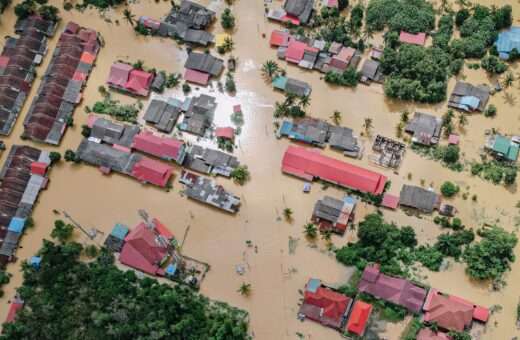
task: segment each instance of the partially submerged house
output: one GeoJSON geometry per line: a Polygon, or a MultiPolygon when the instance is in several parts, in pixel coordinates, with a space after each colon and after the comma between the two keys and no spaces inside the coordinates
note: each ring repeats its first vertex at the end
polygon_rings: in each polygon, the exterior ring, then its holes
{"type": "Polygon", "coordinates": [[[142,70],[134,69],[132,65],[121,62],[116,62],[111,67],[107,82],[110,87],[125,92],[145,97],[147,97],[150,91],[155,75],[151,73],[142,70]]]}
{"type": "Polygon", "coordinates": [[[428,292],[423,288],[415,284],[408,280],[393,277],[380,273],[379,269],[373,266],[367,265],[364,270],[358,285],[358,291],[367,293],[373,296],[403,307],[414,313],[419,313],[422,308],[428,292]]]}
{"type": "Polygon", "coordinates": [[[131,145],[132,149],[152,155],[166,160],[173,161],[179,164],[183,164],[186,153],[186,147],[183,141],[168,137],[162,137],[155,135],[150,131],[144,131],[139,133],[134,137],[131,145]]]}
{"type": "Polygon", "coordinates": [[[40,150],[32,147],[19,145],[13,145],[0,172],[0,269],[4,268],[7,262],[14,260],[17,247],[25,225],[25,221],[31,214],[33,207],[37,200],[40,191],[47,187],[48,181],[47,173],[50,166],[49,152],[40,150]]]}
{"type": "Polygon", "coordinates": [[[272,84],[273,87],[286,93],[292,93],[298,96],[309,96],[312,89],[311,85],[305,82],[299,80],[278,75],[273,79],[272,84]]]}
{"type": "Polygon", "coordinates": [[[220,127],[215,129],[215,137],[216,135],[217,139],[221,139],[226,140],[233,141],[235,137],[235,132],[233,128],[231,127],[220,127]]]}
{"type": "Polygon", "coordinates": [[[486,145],[487,148],[490,149],[491,154],[497,159],[503,161],[507,163],[515,163],[518,157],[520,146],[520,140],[515,141],[513,138],[509,138],[501,135],[496,134],[491,136],[488,141],[486,145]]]}
{"type": "Polygon", "coordinates": [[[206,85],[210,77],[218,77],[222,71],[224,61],[209,54],[198,52],[191,52],[188,56],[187,60],[184,65],[186,70],[184,76],[185,80],[196,83],[202,85],[206,85]]]}
{"type": "Polygon", "coordinates": [[[336,291],[329,287],[323,285],[319,279],[310,279],[306,285],[305,292],[302,303],[299,310],[298,315],[301,319],[309,319],[331,328],[341,331],[345,328],[347,315],[353,300],[349,297],[336,291]]]}
{"type": "Polygon", "coordinates": [[[430,328],[422,328],[417,335],[417,336],[416,340],[452,340],[452,337],[445,333],[440,331],[434,331],[430,328]]]}
{"type": "Polygon", "coordinates": [[[240,198],[234,195],[230,192],[226,190],[220,185],[217,184],[214,180],[188,172],[182,171],[179,181],[188,186],[185,192],[188,197],[213,206],[228,212],[233,213],[237,212],[240,202],[240,198]]]}
{"type": "Polygon", "coordinates": [[[337,49],[338,45],[332,46],[328,49],[331,54],[329,63],[323,67],[323,72],[332,71],[339,72],[343,72],[349,67],[356,69],[362,57],[362,53],[358,50],[352,47],[346,47],[339,44],[339,49],[337,49]]]}
{"type": "Polygon", "coordinates": [[[7,324],[13,323],[20,310],[23,308],[25,302],[20,298],[19,297],[15,297],[11,303],[9,309],[7,316],[4,322],[7,324]]]}
{"type": "Polygon", "coordinates": [[[361,336],[364,334],[364,331],[372,310],[372,305],[359,300],[355,302],[353,307],[346,327],[347,331],[357,334],[361,336]]]}
{"type": "Polygon", "coordinates": [[[110,249],[115,252],[121,252],[123,247],[125,243],[125,238],[131,230],[127,226],[117,223],[112,230],[112,231],[103,244],[110,249]]]}
{"type": "Polygon", "coordinates": [[[383,194],[387,180],[387,177],[375,172],[323,155],[317,150],[308,149],[303,147],[289,146],[284,155],[282,162],[282,172],[311,181],[316,178],[338,185],[363,192],[367,192],[377,195],[383,194]]]}
{"type": "Polygon", "coordinates": [[[143,119],[148,123],[153,124],[155,128],[161,131],[169,133],[173,130],[176,121],[178,117],[181,112],[181,108],[178,106],[172,105],[168,102],[163,101],[155,99],[152,99],[144,115],[143,119]]]}
{"type": "Polygon", "coordinates": [[[203,147],[196,145],[192,145],[188,150],[184,161],[183,166],[202,173],[209,174],[219,174],[226,177],[229,177],[232,171],[240,164],[237,158],[221,151],[203,147]]]}
{"type": "Polygon", "coordinates": [[[81,28],[76,24],[72,22],[66,25],[58,41],[50,62],[42,76],[42,80],[26,116],[23,124],[25,128],[22,137],[54,145],[58,145],[67,127],[67,120],[72,116],[74,108],[81,101],[83,88],[92,69],[99,47],[97,31],[91,29],[81,28]]]}
{"type": "Polygon", "coordinates": [[[404,157],[406,150],[406,146],[402,143],[380,135],[377,135],[373,145],[372,149],[376,154],[370,156],[370,160],[374,162],[375,164],[394,169],[398,169],[400,166],[404,157]]]}
{"type": "Polygon", "coordinates": [[[331,147],[343,151],[344,155],[352,157],[359,158],[363,155],[357,142],[357,138],[353,134],[353,130],[349,128],[335,125],[330,125],[328,133],[328,141],[331,147]]]}
{"type": "Polygon", "coordinates": [[[42,19],[41,17],[33,16],[28,18],[18,20],[15,26],[19,38],[7,37],[3,46],[3,50],[0,56],[0,135],[9,135],[17,118],[35,77],[34,68],[40,64],[43,57],[47,51],[46,39],[54,34],[56,23],[42,19]]]}
{"type": "Polygon", "coordinates": [[[441,329],[450,330],[452,329],[458,332],[462,332],[471,326],[473,319],[484,323],[488,320],[490,313],[490,309],[476,305],[468,301],[452,295],[447,296],[432,288],[429,292],[423,308],[425,312],[424,317],[424,322],[435,322],[441,329]]]}
{"type": "Polygon", "coordinates": [[[161,21],[158,29],[161,36],[168,36],[180,38],[187,43],[189,43],[200,46],[206,46],[215,41],[215,37],[206,30],[215,19],[216,13],[203,6],[193,2],[185,0],[183,0],[178,8],[175,8],[161,21]]]}
{"type": "Polygon", "coordinates": [[[356,202],[356,200],[346,195],[343,199],[336,199],[326,195],[324,198],[316,202],[311,218],[311,221],[315,223],[319,226],[320,231],[330,230],[341,235],[343,235],[347,228],[348,223],[353,217],[353,212],[356,202]]]}
{"type": "Polygon", "coordinates": [[[369,84],[373,81],[378,83],[382,83],[384,81],[384,77],[381,70],[379,61],[372,60],[370,59],[366,59],[363,64],[360,72],[362,75],[360,81],[364,83],[369,84]]]}
{"type": "Polygon", "coordinates": [[[213,116],[217,105],[215,97],[209,96],[202,93],[199,97],[187,98],[183,105],[182,109],[184,112],[184,120],[177,126],[180,130],[203,136],[207,128],[211,126],[213,120],[213,116]]]}
{"type": "Polygon", "coordinates": [[[406,124],[404,128],[405,132],[412,134],[412,141],[415,143],[424,145],[428,146],[432,144],[436,144],[438,141],[440,136],[442,125],[442,119],[425,113],[415,112],[412,120],[410,123],[406,124]]]}
{"type": "Polygon", "coordinates": [[[399,204],[420,210],[429,213],[440,207],[442,200],[441,196],[434,192],[420,187],[408,185],[403,185],[400,194],[399,204]]]}
{"type": "Polygon", "coordinates": [[[314,0],[286,0],[286,1],[283,7],[288,16],[293,17],[298,19],[298,23],[294,22],[292,23],[296,25],[300,24],[306,24],[310,23],[311,16],[314,9],[314,0]]]}
{"type": "Polygon", "coordinates": [[[516,49],[517,52],[520,52],[520,27],[512,26],[510,30],[501,32],[498,35],[498,37],[494,44],[496,47],[499,54],[499,57],[506,60],[510,58],[510,54],[513,49],[516,49]]]}
{"type": "Polygon", "coordinates": [[[449,98],[448,105],[450,107],[461,109],[468,112],[472,112],[476,110],[482,112],[485,108],[489,99],[490,93],[488,86],[484,84],[478,85],[474,85],[464,82],[457,81],[454,89],[449,98]]]}
{"type": "Polygon", "coordinates": [[[140,129],[138,125],[134,124],[128,124],[116,123],[104,118],[91,115],[87,121],[87,125],[91,130],[89,139],[93,140],[99,143],[102,142],[110,144],[115,144],[127,148],[131,148],[135,136],[139,133],[140,129]]]}
{"type": "Polygon", "coordinates": [[[399,40],[403,43],[407,43],[422,46],[424,46],[426,41],[426,34],[422,32],[420,33],[415,34],[406,32],[405,31],[401,31],[399,36],[399,40]]]}

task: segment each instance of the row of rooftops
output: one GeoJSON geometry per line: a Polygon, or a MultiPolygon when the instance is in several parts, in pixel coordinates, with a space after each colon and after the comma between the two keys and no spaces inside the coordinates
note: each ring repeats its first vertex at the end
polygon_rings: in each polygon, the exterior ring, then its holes
{"type": "Polygon", "coordinates": [[[36,16],[18,20],[15,25],[15,32],[19,34],[19,38],[7,37],[4,46],[0,60],[0,135],[9,135],[16,120],[35,76],[34,67],[40,64],[43,57],[47,50],[46,39],[54,34],[56,23],[48,21],[36,16]]]}
{"type": "MultiPolygon", "coordinates": [[[[367,265],[363,272],[357,288],[358,293],[367,293],[377,298],[405,308],[411,312],[417,314],[424,313],[423,322],[434,322],[442,329],[462,332],[471,326],[473,319],[485,323],[489,318],[490,310],[455,296],[443,294],[434,289],[428,290],[412,281],[386,275],[380,272],[379,265],[367,265]]],[[[356,308],[357,300],[349,317],[349,312],[352,305],[353,299],[330,288],[323,285],[320,280],[310,279],[307,284],[303,300],[297,316],[313,320],[327,326],[342,331],[346,328],[350,332],[362,335],[370,314],[371,306],[364,303],[356,308]]]]}
{"type": "Polygon", "coordinates": [[[47,173],[50,163],[49,153],[29,146],[13,145],[8,155],[0,174],[0,269],[4,268],[7,262],[13,259],[18,245],[18,242],[25,225],[25,219],[30,216],[40,190],[46,187],[48,182],[47,173]]]}
{"type": "Polygon", "coordinates": [[[81,100],[83,87],[92,68],[99,46],[97,39],[97,32],[91,29],[80,28],[78,24],[70,21],[65,27],[58,41],[51,60],[43,76],[42,80],[24,121],[24,128],[23,136],[33,140],[54,145],[58,145],[67,127],[66,121],[68,117],[72,115],[75,107],[81,100]]]}
{"type": "Polygon", "coordinates": [[[109,75],[106,83],[111,87],[121,91],[145,97],[147,97],[150,91],[155,75],[151,73],[142,70],[134,69],[132,65],[118,61],[111,66],[109,75]]]}
{"type": "Polygon", "coordinates": [[[189,54],[184,66],[185,70],[184,79],[187,81],[201,85],[206,85],[210,77],[218,77],[221,73],[224,67],[224,62],[222,59],[215,57],[208,53],[195,52],[193,51],[189,54]]]}

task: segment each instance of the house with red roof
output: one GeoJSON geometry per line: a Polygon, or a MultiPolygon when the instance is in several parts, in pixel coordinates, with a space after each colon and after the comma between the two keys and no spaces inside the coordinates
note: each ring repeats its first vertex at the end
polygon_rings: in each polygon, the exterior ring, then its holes
{"type": "Polygon", "coordinates": [[[167,250],[161,245],[153,231],[146,227],[144,222],[141,222],[138,226],[129,233],[124,239],[125,243],[122,249],[118,259],[121,263],[128,266],[151,275],[164,275],[164,271],[160,267],[166,258],[167,256],[167,250]]]}
{"type": "Polygon", "coordinates": [[[230,127],[218,127],[220,128],[216,128],[215,133],[216,137],[220,139],[223,139],[234,140],[235,135],[234,134],[234,129],[230,127]]]}
{"type": "Polygon", "coordinates": [[[18,313],[23,307],[24,303],[23,300],[19,299],[20,298],[15,298],[11,303],[5,322],[6,323],[13,323],[15,318],[18,313]]]}
{"type": "Polygon", "coordinates": [[[358,291],[367,293],[373,296],[406,308],[415,313],[419,313],[421,310],[427,294],[427,291],[423,288],[411,282],[411,281],[393,277],[380,273],[379,268],[367,265],[364,270],[360,281],[358,285],[358,291]]]}
{"type": "Polygon", "coordinates": [[[156,156],[171,161],[175,161],[181,165],[186,155],[186,150],[184,142],[173,138],[165,137],[154,135],[151,131],[147,130],[141,132],[134,136],[131,147],[136,150],[156,156]]]}
{"type": "Polygon", "coordinates": [[[362,336],[364,332],[367,323],[372,309],[372,306],[369,304],[358,300],[355,303],[349,318],[347,325],[347,329],[348,331],[362,336]]]}
{"type": "Polygon", "coordinates": [[[121,62],[116,62],[111,67],[107,82],[110,87],[126,92],[146,97],[149,94],[151,85],[154,78],[153,74],[145,71],[134,69],[131,65],[121,62]]]}
{"type": "Polygon", "coordinates": [[[319,151],[290,145],[287,149],[282,160],[282,172],[311,181],[316,178],[351,189],[363,192],[368,192],[377,195],[382,194],[386,184],[387,177],[375,172],[323,155],[319,151]]]}
{"type": "Polygon", "coordinates": [[[319,279],[309,279],[306,288],[305,294],[298,315],[301,319],[309,319],[320,323],[325,326],[341,331],[345,326],[346,316],[352,302],[351,298],[323,285],[319,279]]]}
{"type": "Polygon", "coordinates": [[[30,166],[30,170],[32,174],[36,174],[41,176],[45,176],[49,164],[44,162],[32,162],[30,166]]]}
{"type": "Polygon", "coordinates": [[[452,337],[443,332],[439,331],[436,332],[429,328],[424,328],[419,331],[419,332],[416,338],[416,340],[452,340],[452,337]]]}
{"type": "Polygon", "coordinates": [[[171,176],[173,171],[172,167],[161,162],[151,159],[147,157],[142,157],[134,166],[131,170],[131,175],[144,183],[149,183],[157,185],[163,187],[165,187],[169,180],[171,176]]]}
{"type": "Polygon", "coordinates": [[[425,45],[426,38],[426,34],[422,33],[414,34],[403,31],[400,32],[399,40],[402,42],[416,45],[423,46],[425,45]]]}
{"type": "Polygon", "coordinates": [[[274,46],[278,47],[283,46],[281,47],[286,47],[288,46],[292,36],[287,32],[278,30],[273,30],[270,37],[270,46],[274,46]]]}
{"type": "Polygon", "coordinates": [[[460,332],[471,326],[473,319],[486,323],[490,314],[490,310],[484,307],[476,305],[468,301],[452,295],[446,296],[434,289],[431,289],[428,295],[423,308],[425,312],[424,319],[425,322],[436,322],[438,326],[446,330],[453,329],[460,332]]]}

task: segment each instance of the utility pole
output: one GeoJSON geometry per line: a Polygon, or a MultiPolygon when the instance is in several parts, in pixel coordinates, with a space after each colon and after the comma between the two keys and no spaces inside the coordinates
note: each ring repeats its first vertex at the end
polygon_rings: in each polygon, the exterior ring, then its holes
{"type": "Polygon", "coordinates": [[[67,219],[75,226],[79,229],[88,237],[92,240],[94,239],[97,233],[93,228],[89,234],[79,223],[78,223],[72,219],[72,218],[67,212],[63,211],[62,212],[67,219]]]}

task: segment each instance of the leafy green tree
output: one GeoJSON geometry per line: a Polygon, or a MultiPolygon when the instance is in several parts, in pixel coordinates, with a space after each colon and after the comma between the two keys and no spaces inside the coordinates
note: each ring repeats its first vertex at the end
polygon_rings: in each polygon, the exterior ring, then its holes
{"type": "Polygon", "coordinates": [[[34,227],[34,218],[33,220],[32,216],[28,216],[25,220],[24,223],[24,227],[30,228],[34,227]]]}
{"type": "Polygon", "coordinates": [[[66,162],[71,162],[78,163],[79,161],[79,159],[76,154],[73,150],[68,149],[68,150],[65,151],[64,158],[66,162]]]}
{"type": "Polygon", "coordinates": [[[98,253],[98,248],[94,245],[88,245],[85,249],[85,251],[86,255],[90,258],[94,258],[97,257],[98,253]]]}
{"type": "Polygon", "coordinates": [[[235,182],[241,185],[242,185],[250,178],[250,174],[248,169],[246,165],[239,165],[231,172],[230,176],[235,182]]]}
{"type": "Polygon", "coordinates": [[[89,138],[91,133],[91,129],[88,125],[84,124],[83,123],[81,133],[85,138],[89,138]]]}
{"type": "Polygon", "coordinates": [[[484,116],[487,117],[491,117],[496,115],[497,113],[497,109],[495,105],[494,104],[490,104],[486,110],[484,112],[484,116]]]}
{"type": "Polygon", "coordinates": [[[51,238],[56,238],[63,242],[69,239],[72,235],[74,227],[70,224],[66,224],[61,220],[56,220],[54,224],[54,228],[51,233],[51,238]]]}
{"type": "Polygon", "coordinates": [[[449,164],[453,164],[457,162],[458,162],[459,158],[460,148],[456,145],[449,145],[444,148],[444,150],[442,158],[443,161],[449,164]]]}
{"type": "Polygon", "coordinates": [[[23,19],[35,14],[36,12],[36,5],[34,1],[35,0],[26,0],[14,6],[14,12],[16,16],[20,19],[23,19]]]}
{"type": "Polygon", "coordinates": [[[228,71],[226,74],[225,87],[226,91],[230,93],[232,93],[236,92],[236,85],[233,74],[232,73],[228,71]]]}
{"type": "Polygon", "coordinates": [[[51,164],[55,164],[59,162],[61,159],[61,154],[59,152],[53,151],[51,152],[50,152],[49,156],[51,163],[51,164]]]}
{"type": "Polygon", "coordinates": [[[417,241],[415,231],[411,226],[406,226],[401,228],[400,236],[400,240],[402,244],[408,247],[412,248],[416,246],[418,242],[417,241]]]}
{"type": "Polygon", "coordinates": [[[501,61],[495,56],[485,56],[481,61],[481,67],[485,69],[487,71],[492,74],[501,74],[508,70],[508,65],[505,63],[501,61]]]}
{"type": "Polygon", "coordinates": [[[53,21],[57,21],[60,19],[59,14],[59,10],[57,7],[50,5],[42,5],[39,10],[39,14],[46,20],[53,21]]]}
{"type": "Polygon", "coordinates": [[[235,25],[235,17],[231,14],[231,10],[228,8],[226,8],[222,14],[221,17],[221,24],[224,29],[230,29],[234,27],[235,25]]]}
{"type": "Polygon", "coordinates": [[[458,193],[459,191],[459,187],[451,182],[449,181],[447,181],[443,183],[441,187],[441,193],[446,197],[451,197],[458,193]]]}

